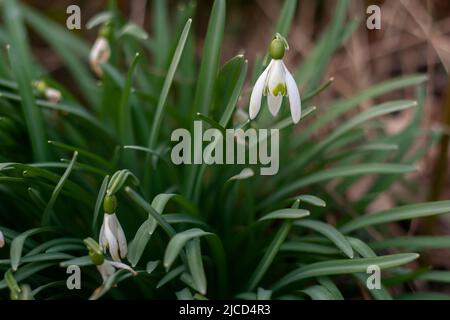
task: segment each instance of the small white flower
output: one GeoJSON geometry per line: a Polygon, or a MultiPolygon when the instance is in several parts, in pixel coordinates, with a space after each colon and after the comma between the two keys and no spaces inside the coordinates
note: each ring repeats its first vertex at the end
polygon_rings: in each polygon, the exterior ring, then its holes
{"type": "Polygon", "coordinates": [[[61,99],[61,92],[53,88],[47,88],[45,91],[45,96],[48,101],[54,103],[58,103],[61,99]]]}
{"type": "Polygon", "coordinates": [[[282,101],[283,96],[288,96],[289,99],[291,115],[294,123],[298,123],[301,117],[301,101],[299,91],[295,81],[293,77],[286,67],[282,59],[284,55],[285,49],[288,49],[287,43],[278,33],[270,46],[269,50],[272,60],[264,71],[257,80],[255,84],[250,98],[249,115],[252,120],[256,117],[260,110],[262,97],[263,95],[267,96],[269,110],[274,117],[279,111],[282,101]]]}
{"type": "Polygon", "coordinates": [[[99,265],[96,266],[98,270],[101,275],[103,282],[106,282],[111,275],[113,275],[117,268],[118,269],[123,269],[127,270],[131,272],[135,275],[137,275],[137,273],[129,266],[121,262],[114,261],[110,261],[105,259],[103,263],[99,265]]]}
{"type": "Polygon", "coordinates": [[[105,253],[108,248],[112,258],[116,261],[120,261],[120,258],[125,258],[127,254],[127,241],[123,230],[119,222],[115,213],[105,213],[103,223],[101,227],[99,238],[99,243],[105,253]]]}
{"type": "Polygon", "coordinates": [[[111,53],[110,47],[108,41],[105,37],[101,36],[96,39],[96,40],[90,52],[90,65],[92,70],[100,77],[102,74],[101,64],[109,60],[111,53]]]}
{"type": "Polygon", "coordinates": [[[3,234],[0,229],[0,248],[1,248],[3,247],[5,243],[3,234]]]}

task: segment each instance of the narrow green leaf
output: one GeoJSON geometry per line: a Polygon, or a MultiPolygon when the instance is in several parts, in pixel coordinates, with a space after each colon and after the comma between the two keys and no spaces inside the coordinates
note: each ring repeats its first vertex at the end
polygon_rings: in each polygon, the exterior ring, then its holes
{"type": "Polygon", "coordinates": [[[409,75],[393,79],[373,86],[349,98],[341,99],[322,112],[322,113],[315,121],[303,128],[301,136],[294,141],[294,147],[296,148],[304,144],[316,130],[323,127],[344,113],[359,105],[362,102],[405,87],[419,85],[427,80],[427,75],[409,75]]]}
{"type": "Polygon", "coordinates": [[[165,252],[163,262],[165,269],[169,269],[187,242],[192,239],[204,236],[211,235],[212,233],[204,231],[198,228],[192,228],[194,229],[189,229],[180,233],[178,233],[172,237],[167,246],[165,252]]]}
{"type": "Polygon", "coordinates": [[[194,286],[202,295],[206,295],[207,285],[207,281],[203,265],[202,257],[201,253],[200,240],[199,238],[195,238],[190,240],[186,243],[186,251],[187,261],[190,273],[192,277],[194,286]]]}
{"type": "Polygon", "coordinates": [[[215,78],[217,74],[220,57],[221,46],[224,32],[226,4],[224,0],[215,0],[212,9],[208,25],[202,56],[202,62],[200,68],[193,107],[199,112],[208,116],[214,90],[215,78]]]}
{"type": "Polygon", "coordinates": [[[153,3],[153,13],[154,41],[155,51],[156,65],[161,68],[165,66],[166,60],[168,56],[170,43],[170,27],[168,19],[167,8],[167,2],[164,0],[154,0],[153,3]]]}
{"type": "Polygon", "coordinates": [[[167,97],[179,62],[183,51],[190,28],[192,20],[190,18],[186,23],[182,33],[178,42],[178,44],[174,54],[160,95],[156,109],[154,117],[148,144],[149,149],[154,149],[156,145],[157,140],[159,131],[163,117],[164,108],[167,97]]]}
{"type": "Polygon", "coordinates": [[[406,253],[402,254],[396,254],[371,258],[366,258],[343,260],[331,260],[322,262],[318,262],[296,269],[285,276],[276,283],[272,289],[275,291],[280,289],[294,282],[304,279],[319,276],[341,274],[349,274],[362,272],[366,272],[368,266],[373,265],[378,265],[382,270],[399,266],[410,262],[418,258],[420,256],[415,253],[406,253]]]}
{"type": "Polygon", "coordinates": [[[125,192],[127,193],[131,200],[132,200],[152,216],[170,237],[176,236],[176,232],[159,213],[137,193],[129,187],[125,187],[125,192]]]}
{"type": "Polygon", "coordinates": [[[13,239],[11,243],[10,249],[10,253],[11,267],[13,271],[16,271],[19,265],[22,256],[22,252],[24,245],[24,244],[28,237],[29,237],[38,233],[44,232],[48,232],[53,230],[53,228],[49,227],[43,227],[41,228],[37,228],[26,231],[13,239]]]}
{"type": "MultiPolygon", "coordinates": [[[[33,262],[35,263],[30,263],[22,267],[14,273],[14,277],[16,281],[20,282],[24,280],[38,272],[42,270],[50,267],[56,264],[53,262],[33,262]]],[[[8,286],[7,285],[5,280],[1,280],[3,281],[0,281],[0,290],[4,289],[8,286]]]]}
{"type": "Polygon", "coordinates": [[[146,266],[146,270],[147,274],[152,274],[152,272],[156,269],[160,262],[159,260],[155,261],[149,261],[146,266]]]}
{"type": "Polygon", "coordinates": [[[262,300],[267,301],[265,300],[270,300],[272,295],[272,291],[270,290],[266,290],[262,288],[258,288],[256,296],[256,300],[262,300]]]}
{"type": "Polygon", "coordinates": [[[450,248],[450,236],[412,236],[408,237],[403,237],[389,238],[367,244],[373,249],[378,250],[396,248],[408,249],[410,250],[419,251],[433,249],[450,248]]]}
{"type": "Polygon", "coordinates": [[[439,300],[450,300],[450,295],[442,293],[436,292],[416,292],[414,293],[407,293],[396,296],[395,298],[399,300],[422,300],[420,301],[427,300],[434,300],[432,301],[439,300]]]}
{"type": "Polygon", "coordinates": [[[203,121],[204,121],[209,124],[214,128],[219,130],[222,134],[224,134],[226,129],[213,119],[207,116],[200,113],[196,113],[197,117],[203,121]]]}
{"type": "Polygon", "coordinates": [[[301,292],[307,295],[313,300],[336,300],[335,298],[328,289],[323,286],[319,285],[315,285],[302,290],[301,291],[301,292]]]}
{"type": "MultiPolygon", "coordinates": [[[[285,240],[290,230],[292,225],[290,221],[285,221],[282,225],[273,239],[266,251],[263,257],[250,278],[249,283],[247,287],[248,291],[253,291],[259,283],[269,268],[279,250],[281,246],[285,240]]],[[[292,210],[298,210],[297,208],[292,210]]]]}
{"type": "Polygon", "coordinates": [[[274,211],[265,215],[258,220],[259,221],[271,220],[276,219],[299,219],[310,215],[310,211],[303,209],[298,209],[288,208],[286,209],[282,209],[274,211]]]}
{"type": "Polygon", "coordinates": [[[24,101],[21,105],[23,114],[31,143],[34,159],[38,161],[43,161],[47,159],[46,133],[42,114],[36,104],[31,87],[33,76],[34,76],[31,58],[29,54],[29,49],[27,45],[26,31],[23,24],[22,15],[15,0],[8,0],[3,2],[3,17],[10,35],[10,44],[7,49],[12,71],[16,78],[20,95],[24,101]]]}
{"type": "Polygon", "coordinates": [[[320,284],[321,285],[327,289],[333,296],[334,300],[344,300],[344,298],[342,294],[338,288],[335,284],[330,278],[326,277],[319,277],[317,280],[320,284]]]}
{"type": "Polygon", "coordinates": [[[249,168],[244,168],[240,173],[231,177],[227,180],[227,183],[232,181],[239,180],[244,180],[250,178],[254,176],[254,172],[253,169],[249,168]]]}
{"type": "Polygon", "coordinates": [[[95,27],[105,23],[111,20],[114,16],[113,12],[109,11],[105,11],[96,14],[92,17],[90,18],[86,24],[86,27],[87,29],[91,29],[95,27]]]}
{"type": "Polygon", "coordinates": [[[93,234],[98,234],[97,228],[98,222],[98,218],[103,204],[103,200],[105,196],[109,181],[109,177],[107,174],[104,179],[100,188],[97,198],[93,214],[92,224],[92,228],[93,234]]]}
{"type": "Polygon", "coordinates": [[[431,202],[420,204],[407,205],[390,209],[380,212],[358,217],[345,224],[339,228],[344,234],[364,227],[396,221],[406,220],[425,217],[441,214],[448,213],[450,212],[450,201],[437,201],[435,202],[431,202]]]}
{"type": "Polygon", "coordinates": [[[322,199],[316,196],[312,195],[301,195],[295,198],[301,201],[301,202],[305,202],[318,207],[326,207],[326,202],[322,199]]]}
{"type": "Polygon", "coordinates": [[[295,172],[306,164],[334,141],[356,127],[374,118],[394,112],[400,111],[417,105],[416,101],[402,100],[397,101],[393,101],[381,104],[371,108],[359,114],[348,121],[341,125],[324,139],[305,152],[304,152],[283,171],[282,176],[284,177],[295,172]]]}
{"type": "Polygon", "coordinates": [[[450,283],[450,271],[429,271],[424,273],[423,273],[418,276],[417,279],[422,280],[433,282],[446,283],[450,283]]]}
{"type": "Polygon", "coordinates": [[[89,266],[94,264],[89,256],[81,256],[83,257],[79,257],[62,262],[58,265],[61,265],[59,266],[65,268],[71,265],[84,266],[89,266]]]}
{"type": "Polygon", "coordinates": [[[139,40],[147,40],[149,37],[147,33],[139,26],[133,23],[127,23],[120,29],[118,33],[118,37],[129,36],[131,36],[139,40]]]}
{"type": "Polygon", "coordinates": [[[107,189],[107,194],[109,195],[113,195],[119,191],[125,184],[128,178],[130,178],[131,182],[135,185],[139,185],[139,181],[137,178],[131,171],[127,169],[122,169],[124,170],[120,170],[113,174],[109,181],[107,189]]]}
{"type": "Polygon", "coordinates": [[[139,53],[136,54],[129,68],[124,86],[122,90],[122,93],[119,104],[119,109],[117,122],[119,125],[119,134],[122,145],[129,144],[134,144],[133,130],[132,132],[133,126],[131,120],[131,108],[129,99],[133,81],[133,75],[137,65],[139,61],[139,53]]]}
{"type": "Polygon", "coordinates": [[[78,154],[76,150],[73,155],[72,159],[69,165],[64,173],[53,191],[52,195],[46,207],[42,216],[42,220],[41,220],[43,225],[47,225],[51,223],[51,219],[53,214],[54,214],[53,207],[62,189],[72,170],[75,164],[78,154]]]}
{"type": "Polygon", "coordinates": [[[175,294],[178,300],[194,300],[194,296],[193,298],[191,291],[187,288],[185,288],[181,290],[176,292],[175,294]]]}
{"type": "Polygon", "coordinates": [[[302,252],[318,254],[330,255],[334,255],[339,254],[339,250],[337,248],[330,246],[320,244],[304,242],[296,241],[290,241],[283,244],[280,249],[281,251],[302,252]]]}
{"type": "MultiPolygon", "coordinates": [[[[156,148],[157,141],[161,124],[163,119],[164,109],[165,103],[177,68],[189,33],[190,28],[192,20],[190,18],[186,23],[182,33],[179,40],[163,85],[154,116],[148,141],[148,148],[152,150],[156,148]]],[[[150,177],[149,176],[151,171],[150,169],[150,158],[148,155],[146,158],[146,168],[144,178],[145,183],[149,182],[150,177]]],[[[145,187],[148,189],[148,186],[145,187]]]]}
{"type": "Polygon", "coordinates": [[[147,219],[139,228],[136,233],[128,248],[128,252],[127,257],[128,261],[131,263],[132,267],[135,267],[139,261],[146,247],[148,242],[150,239],[153,232],[153,219],[151,220],[147,219]]]}
{"type": "Polygon", "coordinates": [[[330,225],[319,221],[306,219],[294,222],[294,226],[298,226],[308,228],[320,233],[326,237],[330,240],[347,256],[352,259],[354,256],[353,250],[351,245],[347,239],[337,229],[330,225]]]}
{"type": "Polygon", "coordinates": [[[156,288],[160,288],[166,284],[182,274],[185,270],[185,266],[183,265],[181,265],[173,269],[169,272],[157,283],[156,288]]]}
{"type": "Polygon", "coordinates": [[[410,165],[377,163],[367,163],[365,164],[359,164],[332,168],[316,172],[309,175],[296,181],[286,185],[261,202],[259,207],[262,208],[273,202],[282,198],[292,192],[306,186],[340,177],[355,176],[370,174],[401,174],[411,172],[416,170],[416,168],[410,165]]]}

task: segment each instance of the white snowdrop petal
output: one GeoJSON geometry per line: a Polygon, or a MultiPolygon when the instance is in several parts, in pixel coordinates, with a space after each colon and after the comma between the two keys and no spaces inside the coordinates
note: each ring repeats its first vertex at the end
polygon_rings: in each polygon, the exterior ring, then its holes
{"type": "Polygon", "coordinates": [[[108,41],[104,37],[101,37],[97,38],[90,52],[90,64],[92,69],[98,76],[102,76],[102,71],[100,65],[105,62],[108,61],[111,53],[108,41]]]}
{"type": "Polygon", "coordinates": [[[274,96],[271,94],[270,93],[267,97],[269,110],[272,115],[275,116],[277,115],[280,109],[282,102],[283,96],[280,94],[276,96],[274,96]]]}
{"type": "Polygon", "coordinates": [[[103,282],[107,281],[107,280],[110,276],[114,274],[115,270],[112,264],[109,262],[105,260],[103,264],[97,266],[98,271],[100,272],[103,282]]]}
{"type": "Polygon", "coordinates": [[[298,123],[301,117],[301,100],[298,88],[294,78],[293,77],[284,65],[286,82],[287,92],[289,99],[291,114],[294,124],[298,123]]]}
{"type": "Polygon", "coordinates": [[[134,270],[129,266],[121,262],[113,261],[108,261],[111,265],[118,269],[124,269],[129,271],[133,273],[134,274],[136,274],[135,270],[134,270]]]}
{"type": "Polygon", "coordinates": [[[112,258],[116,261],[120,261],[119,253],[119,249],[117,239],[114,234],[111,228],[110,219],[106,220],[105,219],[105,223],[104,234],[107,240],[109,251],[112,258]]]}
{"type": "Polygon", "coordinates": [[[122,259],[126,257],[127,255],[127,241],[122,227],[116,216],[114,217],[116,226],[114,227],[116,228],[115,233],[118,242],[120,253],[120,255],[122,259]]]}
{"type": "Polygon", "coordinates": [[[285,85],[285,69],[282,60],[272,60],[273,64],[268,75],[267,84],[271,94],[273,94],[273,90],[279,86],[280,85],[285,85]]]}
{"type": "Polygon", "coordinates": [[[58,103],[61,99],[61,92],[53,88],[47,88],[45,91],[45,96],[48,101],[54,103],[58,103]]]}
{"type": "Polygon", "coordinates": [[[261,102],[264,89],[266,82],[267,76],[271,67],[273,63],[273,59],[264,71],[257,80],[252,91],[250,99],[249,112],[249,116],[251,120],[255,119],[259,112],[261,106],[261,102]]]}
{"type": "Polygon", "coordinates": [[[5,244],[4,240],[4,236],[2,232],[0,230],[0,247],[1,249],[4,245],[5,244]]]}
{"type": "Polygon", "coordinates": [[[100,231],[99,236],[99,243],[104,252],[105,250],[106,252],[107,244],[108,246],[107,240],[105,236],[104,231],[105,220],[107,219],[107,215],[105,213],[104,218],[100,231]]]}

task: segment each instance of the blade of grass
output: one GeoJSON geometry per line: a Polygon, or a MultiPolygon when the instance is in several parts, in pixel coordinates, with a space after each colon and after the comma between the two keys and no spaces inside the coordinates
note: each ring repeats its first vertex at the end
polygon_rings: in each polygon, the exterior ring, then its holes
{"type": "Polygon", "coordinates": [[[51,223],[51,219],[54,214],[53,207],[63,187],[65,182],[68,178],[75,164],[78,154],[76,150],[73,155],[72,159],[66,170],[57,184],[47,205],[42,216],[41,224],[43,225],[47,225],[51,223]]]}
{"type": "Polygon", "coordinates": [[[348,233],[361,228],[389,222],[413,219],[431,216],[450,212],[450,201],[435,201],[437,202],[432,202],[420,204],[407,205],[390,209],[380,212],[361,216],[354,219],[340,227],[339,230],[344,233],[348,233]]]}
{"type": "Polygon", "coordinates": [[[199,293],[205,296],[207,289],[207,281],[203,265],[202,257],[201,253],[200,240],[199,238],[195,238],[190,240],[186,243],[186,250],[187,262],[191,276],[192,276],[193,282],[199,293]]]}
{"type": "Polygon", "coordinates": [[[29,49],[27,45],[26,33],[22,19],[22,15],[15,0],[8,0],[3,2],[4,13],[3,17],[10,35],[10,45],[7,50],[13,74],[15,75],[17,82],[20,95],[23,99],[22,108],[22,112],[26,122],[29,136],[32,147],[34,159],[38,161],[43,161],[47,159],[48,153],[46,142],[46,134],[41,111],[38,108],[34,99],[31,85],[34,71],[29,53],[29,49]]]}
{"type": "Polygon", "coordinates": [[[308,219],[303,220],[294,222],[294,226],[298,226],[308,228],[320,233],[326,237],[330,240],[347,256],[352,259],[354,256],[353,250],[351,245],[347,239],[337,229],[330,225],[322,222],[308,219]]]}
{"type": "Polygon", "coordinates": [[[376,174],[396,174],[412,172],[417,169],[411,165],[375,163],[368,163],[366,164],[361,164],[346,166],[332,168],[313,173],[292,183],[288,184],[261,202],[258,208],[263,208],[271,203],[288,195],[288,194],[306,186],[340,177],[352,176],[353,175],[376,174]]]}
{"type": "Polygon", "coordinates": [[[355,273],[366,272],[368,266],[373,265],[378,265],[382,270],[399,266],[410,262],[418,258],[420,256],[415,253],[404,253],[402,254],[396,254],[371,258],[364,258],[348,260],[332,260],[313,263],[295,270],[286,275],[275,284],[272,289],[276,291],[288,285],[300,280],[325,275],[350,274],[355,273]]]}
{"type": "MultiPolygon", "coordinates": [[[[162,122],[165,103],[177,68],[179,62],[188,36],[192,20],[190,18],[186,23],[180,38],[171,63],[163,86],[155,113],[148,142],[148,148],[152,150],[155,149],[160,128],[162,122]]],[[[146,161],[146,168],[144,176],[144,183],[148,183],[149,179],[150,171],[150,157],[147,156],[146,161]]]]}

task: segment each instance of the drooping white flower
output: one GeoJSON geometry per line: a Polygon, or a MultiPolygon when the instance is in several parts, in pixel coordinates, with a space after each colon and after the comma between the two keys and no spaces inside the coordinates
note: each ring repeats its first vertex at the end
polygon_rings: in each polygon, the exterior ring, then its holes
{"type": "Polygon", "coordinates": [[[61,100],[62,96],[61,92],[55,88],[49,87],[47,83],[43,80],[38,80],[32,83],[41,96],[45,97],[48,101],[53,103],[57,103],[61,100]]]}
{"type": "Polygon", "coordinates": [[[98,243],[94,239],[90,238],[85,238],[84,242],[89,252],[89,256],[94,265],[96,266],[102,278],[102,285],[95,290],[89,299],[95,299],[101,296],[102,289],[110,277],[115,273],[116,269],[124,269],[134,274],[132,275],[137,275],[137,272],[127,265],[121,262],[106,260],[102,252],[102,249],[98,243]]]}
{"type": "Polygon", "coordinates": [[[257,80],[255,84],[250,98],[249,115],[252,120],[258,115],[261,105],[262,95],[267,96],[269,110],[274,117],[279,111],[282,102],[283,96],[288,96],[289,100],[291,115],[294,123],[298,123],[301,117],[301,101],[298,88],[294,79],[282,60],[285,52],[288,47],[286,40],[278,34],[273,40],[269,48],[269,52],[272,59],[269,64],[257,80]]]}
{"type": "Polygon", "coordinates": [[[45,91],[45,96],[48,101],[54,103],[58,103],[61,99],[61,92],[53,88],[47,88],[45,91]]]}
{"type": "Polygon", "coordinates": [[[110,47],[107,39],[103,36],[99,36],[92,47],[90,53],[90,60],[89,58],[91,69],[100,77],[102,74],[101,64],[109,60],[111,53],[110,47]]]}
{"type": "Polygon", "coordinates": [[[111,256],[115,261],[120,261],[121,258],[125,258],[127,254],[127,243],[124,232],[119,222],[115,213],[109,214],[105,212],[103,223],[100,232],[99,240],[100,244],[105,253],[108,248],[111,256]]]}
{"type": "Polygon", "coordinates": [[[1,248],[3,247],[5,243],[3,234],[1,230],[0,231],[0,248],[1,248]]]}
{"type": "Polygon", "coordinates": [[[99,239],[99,243],[104,252],[108,250],[113,260],[118,261],[126,257],[127,253],[127,241],[122,227],[115,213],[116,206],[116,200],[115,196],[109,196],[107,195],[104,200],[104,207],[105,211],[103,223],[100,230],[99,239]]]}

